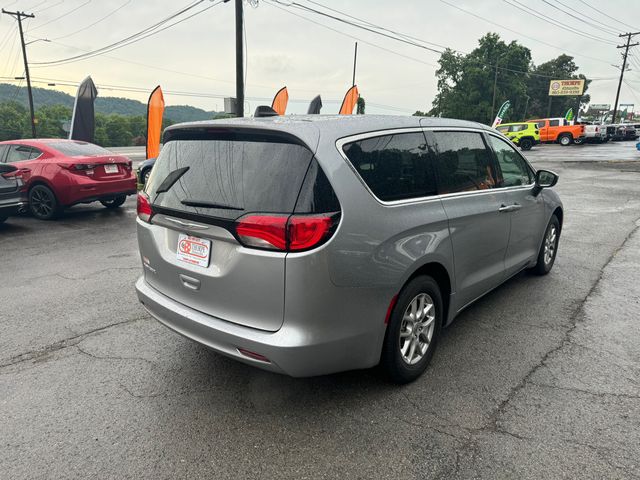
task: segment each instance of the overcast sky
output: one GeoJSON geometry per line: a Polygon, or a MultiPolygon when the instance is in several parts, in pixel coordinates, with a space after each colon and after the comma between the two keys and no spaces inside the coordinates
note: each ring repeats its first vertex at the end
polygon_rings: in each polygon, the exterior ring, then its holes
{"type": "MultiPolygon", "coordinates": [[[[105,55],[59,66],[39,66],[34,63],[63,59],[105,46],[142,30],[194,2],[184,0],[0,0],[1,7],[35,13],[36,18],[26,22],[27,41],[46,38],[53,42],[35,42],[27,47],[33,80],[58,82],[56,88],[34,82],[39,87],[54,88],[75,94],[75,87],[60,86],[61,81],[79,82],[90,73],[102,96],[119,96],[146,101],[149,92],[159,83],[167,91],[210,95],[233,96],[235,89],[234,1],[218,5],[158,34],[105,55]],[[144,93],[108,90],[107,84],[142,89],[144,93]],[[119,10],[95,25],[84,29],[122,6],[119,10]]],[[[323,114],[336,112],[352,77],[354,37],[359,37],[356,83],[367,102],[367,113],[412,113],[417,109],[428,110],[436,92],[435,70],[439,54],[386,38],[300,10],[272,5],[273,1],[260,0],[256,9],[245,3],[247,47],[246,111],[252,113],[258,104],[267,104],[281,86],[286,85],[290,93],[289,113],[304,113],[311,97],[321,93],[323,100],[323,114]],[[338,31],[331,30],[286,12],[292,12],[338,31]]],[[[613,103],[619,71],[610,64],[621,65],[620,50],[603,40],[622,43],[615,35],[595,28],[554,9],[542,0],[529,0],[521,3],[586,33],[587,38],[550,24],[499,0],[474,1],[451,0],[447,2],[509,28],[513,31],[489,23],[437,0],[315,0],[322,4],[395,31],[464,52],[472,50],[481,36],[490,31],[497,32],[507,41],[516,40],[531,49],[534,63],[538,64],[564,53],[574,55],[581,72],[594,79],[589,91],[594,103],[613,103]]],[[[570,7],[577,16],[605,30],[640,31],[640,1],[549,0],[557,5],[570,7]],[[630,25],[626,26],[591,9],[584,4],[589,4],[630,25]]],[[[15,19],[3,14],[0,19],[0,77],[22,76],[23,68],[15,19]]],[[[640,111],[640,47],[636,47],[633,70],[626,75],[628,85],[623,84],[620,103],[634,103],[640,111]]],[[[194,97],[165,93],[166,104],[190,104],[209,110],[222,110],[222,99],[194,97]]],[[[181,18],[211,5],[210,0],[206,0],[181,18]]],[[[300,4],[320,8],[307,0],[297,0],[300,4]]]]}

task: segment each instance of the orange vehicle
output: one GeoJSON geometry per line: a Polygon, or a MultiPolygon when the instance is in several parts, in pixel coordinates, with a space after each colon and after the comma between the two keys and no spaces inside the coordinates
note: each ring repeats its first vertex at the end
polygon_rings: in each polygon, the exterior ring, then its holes
{"type": "Polygon", "coordinates": [[[575,125],[563,118],[548,118],[544,119],[528,120],[529,123],[536,123],[539,129],[541,143],[559,143],[563,146],[567,146],[575,142],[578,144],[583,143],[585,135],[584,130],[584,125],[575,125]]]}

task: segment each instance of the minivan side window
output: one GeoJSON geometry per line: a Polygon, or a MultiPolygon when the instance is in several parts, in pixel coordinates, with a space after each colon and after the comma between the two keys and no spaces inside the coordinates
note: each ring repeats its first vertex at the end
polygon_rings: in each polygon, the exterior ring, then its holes
{"type": "Polygon", "coordinates": [[[345,144],[342,149],[349,161],[376,197],[384,201],[390,201],[422,197],[435,195],[437,191],[434,171],[431,159],[431,154],[424,135],[421,131],[413,133],[400,133],[369,138],[345,144]]]}
{"type": "Polygon", "coordinates": [[[436,167],[438,179],[438,192],[442,194],[489,189],[496,187],[496,178],[491,159],[491,155],[480,133],[467,132],[437,131],[432,133],[437,147],[436,167]]]}
{"type": "Polygon", "coordinates": [[[515,149],[506,142],[499,138],[490,135],[489,137],[498,161],[502,175],[501,187],[508,187],[533,184],[533,175],[526,163],[515,149]]]}

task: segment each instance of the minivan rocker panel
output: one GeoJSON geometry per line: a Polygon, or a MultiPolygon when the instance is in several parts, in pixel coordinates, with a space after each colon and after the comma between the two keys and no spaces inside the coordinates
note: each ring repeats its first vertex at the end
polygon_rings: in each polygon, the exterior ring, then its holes
{"type": "Polygon", "coordinates": [[[483,125],[463,121],[414,117],[314,115],[224,120],[174,125],[165,131],[164,145],[144,192],[139,196],[137,228],[144,275],[135,283],[139,299],[152,316],[176,332],[244,363],[293,376],[310,376],[372,367],[381,362],[394,382],[412,381],[427,367],[441,330],[465,307],[526,267],[547,274],[555,259],[562,221],[562,204],[552,188],[558,177],[551,172],[536,172],[501,134],[483,125]],[[206,249],[206,263],[181,252],[184,239],[206,249]]]}

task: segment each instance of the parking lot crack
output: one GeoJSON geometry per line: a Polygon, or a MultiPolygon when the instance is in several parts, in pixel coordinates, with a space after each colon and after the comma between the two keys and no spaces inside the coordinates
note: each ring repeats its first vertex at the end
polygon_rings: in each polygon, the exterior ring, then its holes
{"type": "Polygon", "coordinates": [[[538,387],[577,393],[603,398],[610,397],[628,399],[640,399],[640,395],[636,395],[620,393],[606,392],[594,392],[589,390],[572,387],[565,387],[554,385],[543,384],[535,382],[529,382],[529,384],[533,385],[538,387]]]}
{"type": "Polygon", "coordinates": [[[604,276],[605,271],[607,267],[616,256],[624,247],[629,240],[639,229],[638,221],[640,221],[640,216],[633,221],[634,227],[628,233],[620,244],[609,256],[602,266],[598,276],[591,286],[584,298],[578,302],[574,311],[570,318],[569,325],[559,343],[544,354],[537,363],[532,366],[517,384],[510,389],[506,396],[494,409],[487,422],[480,430],[499,432],[499,420],[509,404],[522,389],[529,383],[531,378],[541,367],[545,366],[547,362],[553,355],[572,343],[572,335],[584,313],[584,306],[589,299],[596,291],[604,276]]]}
{"type": "Polygon", "coordinates": [[[100,327],[66,338],[41,348],[13,356],[7,362],[0,364],[0,369],[11,367],[24,362],[35,361],[53,353],[74,346],[81,342],[88,337],[106,330],[112,328],[149,318],[145,316],[130,319],[116,322],[100,327]]]}
{"type": "Polygon", "coordinates": [[[80,347],[81,340],[78,344],[73,345],[78,351],[85,355],[97,360],[103,360],[126,361],[140,361],[145,362],[153,366],[157,365],[153,361],[140,357],[116,356],[103,356],[92,353],[87,350],[80,347]]]}

